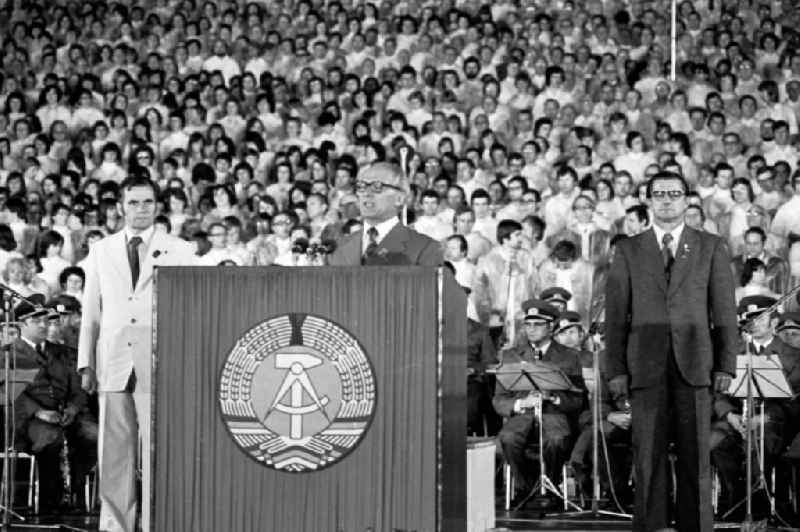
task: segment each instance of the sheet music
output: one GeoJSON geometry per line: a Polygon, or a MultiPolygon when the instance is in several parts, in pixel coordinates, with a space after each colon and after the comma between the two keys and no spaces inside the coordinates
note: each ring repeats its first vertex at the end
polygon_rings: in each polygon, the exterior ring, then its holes
{"type": "MultiPolygon", "coordinates": [[[[792,398],[791,388],[785,377],[780,359],[775,353],[767,356],[752,356],[752,390],[754,398],[792,398]]],[[[737,367],[736,374],[728,390],[728,394],[734,397],[743,398],[747,396],[747,389],[746,378],[749,355],[738,355],[737,360],[737,367]]]]}

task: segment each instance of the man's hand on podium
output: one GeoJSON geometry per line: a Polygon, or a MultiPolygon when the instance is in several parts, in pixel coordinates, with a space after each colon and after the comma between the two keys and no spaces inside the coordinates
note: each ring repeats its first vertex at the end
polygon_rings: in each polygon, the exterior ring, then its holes
{"type": "Polygon", "coordinates": [[[79,372],[81,376],[81,386],[86,392],[90,394],[94,393],[97,389],[97,380],[96,375],[93,369],[86,367],[87,368],[82,368],[79,372]]]}

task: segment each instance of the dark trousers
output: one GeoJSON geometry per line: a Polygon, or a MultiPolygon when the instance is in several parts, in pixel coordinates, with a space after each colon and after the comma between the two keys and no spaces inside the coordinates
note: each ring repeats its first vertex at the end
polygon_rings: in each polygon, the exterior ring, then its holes
{"type": "Polygon", "coordinates": [[[40,493],[40,512],[45,513],[55,510],[62,501],[64,494],[64,462],[61,457],[65,437],[69,446],[68,456],[72,493],[81,501],[83,497],[83,486],[88,473],[97,461],[97,424],[88,414],[79,414],[71,425],[65,428],[34,419],[28,423],[26,432],[27,440],[24,450],[35,454],[39,463],[40,493]]]}
{"type": "Polygon", "coordinates": [[[634,450],[635,486],[633,531],[655,531],[670,526],[670,472],[668,460],[669,442],[674,441],[676,458],[676,525],[680,532],[711,532],[713,528],[713,514],[711,504],[710,454],[709,442],[711,413],[711,393],[709,387],[694,387],[685,382],[675,362],[674,356],[669,354],[666,375],[656,386],[631,390],[632,438],[634,450]]]}
{"type": "MultiPolygon", "coordinates": [[[[514,477],[517,481],[517,490],[524,492],[530,491],[535,485],[537,470],[534,463],[528,456],[526,452],[529,442],[538,442],[538,430],[533,413],[513,415],[505,424],[498,435],[505,459],[510,465],[514,477]]],[[[542,417],[543,438],[542,447],[543,459],[547,475],[557,484],[561,474],[561,469],[568,455],[570,447],[570,427],[567,415],[560,413],[544,413],[542,417]]]]}
{"type": "Polygon", "coordinates": [[[494,394],[495,380],[494,375],[469,375],[467,379],[467,435],[484,436],[493,436],[497,434],[502,426],[502,418],[496,412],[492,404],[492,398],[494,394]]]}

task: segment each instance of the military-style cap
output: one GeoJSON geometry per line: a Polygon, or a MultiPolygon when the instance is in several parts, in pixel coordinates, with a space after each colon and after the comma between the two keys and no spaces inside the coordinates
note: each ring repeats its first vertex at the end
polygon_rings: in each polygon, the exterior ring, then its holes
{"type": "Polygon", "coordinates": [[[45,296],[37,293],[30,296],[25,300],[20,301],[14,308],[15,320],[22,321],[29,318],[45,316],[50,313],[45,307],[44,309],[45,296]]]}
{"type": "Polygon", "coordinates": [[[563,288],[559,287],[552,287],[542,291],[540,295],[540,299],[550,302],[559,302],[566,305],[568,301],[572,299],[572,294],[567,290],[563,288]]]}
{"type": "Polygon", "coordinates": [[[546,301],[539,299],[531,299],[524,302],[522,305],[525,320],[536,320],[550,322],[555,321],[559,315],[559,311],[546,301]]]}
{"type": "Polygon", "coordinates": [[[48,302],[45,306],[61,315],[66,315],[74,313],[81,313],[81,304],[75,297],[64,294],[55,297],[48,302]]]}
{"type": "Polygon", "coordinates": [[[582,322],[580,314],[574,311],[566,311],[561,313],[556,322],[554,334],[557,334],[575,326],[582,327],[582,322]]]}
{"type": "Polygon", "coordinates": [[[795,311],[793,312],[787,312],[780,315],[778,319],[778,324],[776,330],[780,331],[796,329],[800,329],[800,312],[795,311]]]}
{"type": "Polygon", "coordinates": [[[760,314],[774,305],[777,301],[776,299],[768,296],[760,295],[755,295],[742,298],[737,309],[738,318],[740,323],[752,318],[760,314]]]}

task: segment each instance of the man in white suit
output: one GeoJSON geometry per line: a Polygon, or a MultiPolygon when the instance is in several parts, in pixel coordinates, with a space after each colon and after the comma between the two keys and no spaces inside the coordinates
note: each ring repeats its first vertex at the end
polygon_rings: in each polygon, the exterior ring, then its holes
{"type": "Polygon", "coordinates": [[[143,532],[150,531],[150,424],[153,298],[154,267],[195,264],[193,249],[189,243],[169,235],[154,231],[153,225],[156,213],[156,185],[145,178],[128,178],[121,186],[125,228],[93,244],[86,261],[86,278],[79,346],[78,365],[83,387],[89,393],[98,390],[100,407],[99,432],[99,486],[101,502],[100,530],[114,532],[134,532],[136,520],[136,460],[141,448],[142,488],[142,510],[141,523],[143,532]]]}

